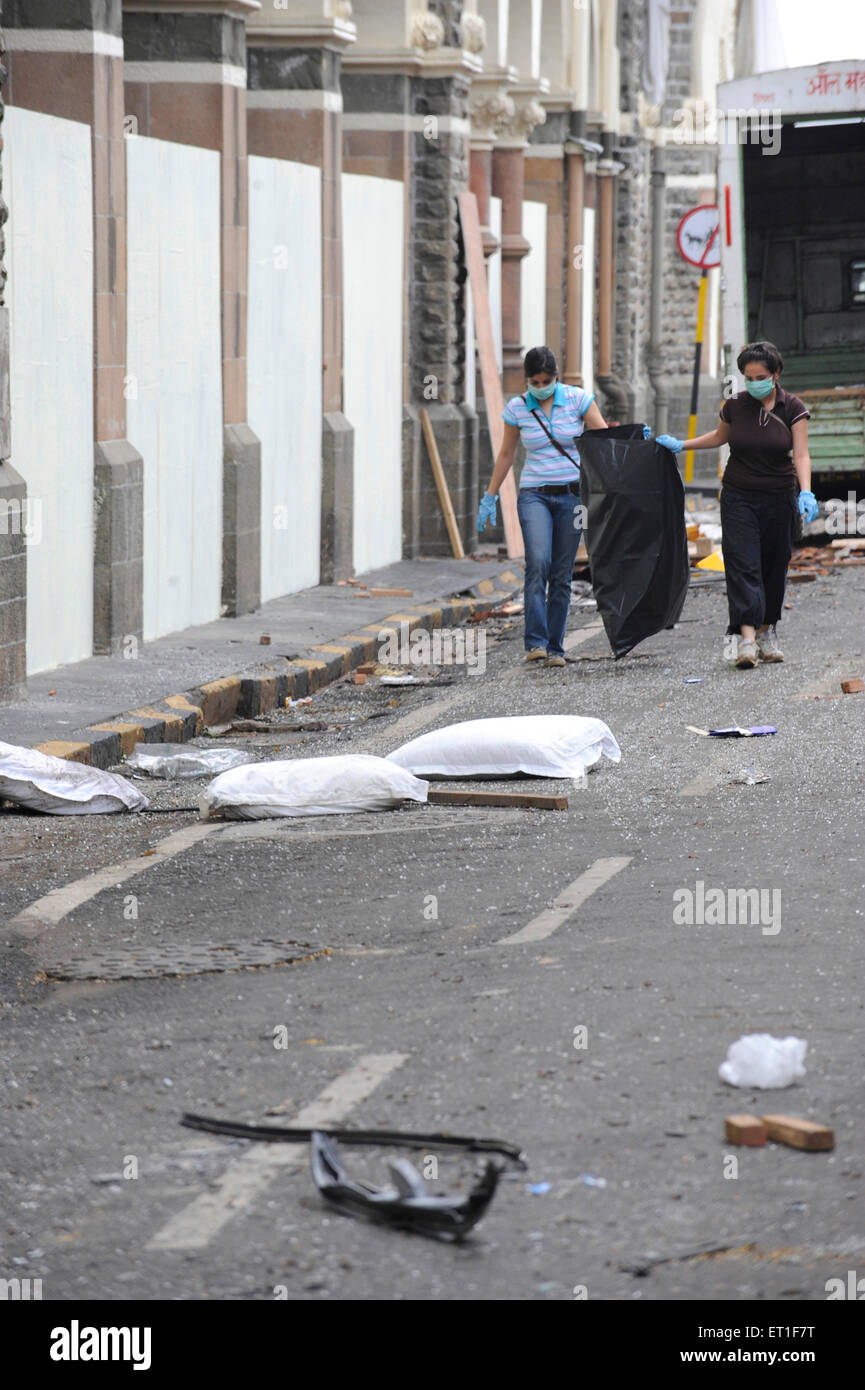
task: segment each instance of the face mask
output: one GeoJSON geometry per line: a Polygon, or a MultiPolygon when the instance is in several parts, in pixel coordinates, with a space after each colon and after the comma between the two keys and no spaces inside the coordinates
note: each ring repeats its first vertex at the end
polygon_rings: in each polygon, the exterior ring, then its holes
{"type": "Polygon", "coordinates": [[[551,397],[555,390],[556,381],[545,387],[528,387],[535,398],[542,401],[551,397]]]}
{"type": "Polygon", "coordinates": [[[775,388],[775,382],[773,378],[753,381],[746,379],[746,389],[751,396],[756,399],[761,400],[767,397],[775,388]]]}

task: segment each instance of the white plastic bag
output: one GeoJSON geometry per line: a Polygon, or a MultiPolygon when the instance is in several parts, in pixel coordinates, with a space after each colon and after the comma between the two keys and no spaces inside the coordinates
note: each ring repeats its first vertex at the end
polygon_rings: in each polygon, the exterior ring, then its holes
{"type": "Polygon", "coordinates": [[[255,762],[255,755],[249,751],[230,747],[202,748],[179,744],[139,744],[135,745],[132,756],[127,759],[124,766],[129,770],[156,778],[168,779],[196,777],[206,775],[214,776],[230,769],[255,762]]]}
{"type": "Polygon", "coordinates": [[[270,817],[339,814],[395,808],[405,799],[426,802],[428,785],[386,759],[366,754],[349,755],[267,762],[234,769],[214,778],[199,801],[199,813],[204,820],[217,811],[232,819],[261,819],[270,817]]]}
{"type": "Polygon", "coordinates": [[[100,814],[143,809],[149,805],[148,799],[125,778],[102,770],[42,753],[36,750],[0,742],[0,799],[8,799],[28,809],[49,814],[100,814]]]}
{"type": "Polygon", "coordinates": [[[473,720],[451,725],[422,735],[388,754],[389,760],[421,776],[460,777],[508,775],[520,772],[542,777],[578,778],[604,754],[616,763],[621,759],[620,749],[608,726],[599,719],[570,715],[530,715],[473,720]]]}
{"type": "Polygon", "coordinates": [[[721,1079],[734,1086],[754,1086],[763,1089],[788,1087],[797,1078],[805,1075],[804,1060],[808,1042],[793,1036],[779,1039],[767,1034],[752,1034],[741,1037],[729,1047],[726,1061],[718,1068],[721,1079]]]}

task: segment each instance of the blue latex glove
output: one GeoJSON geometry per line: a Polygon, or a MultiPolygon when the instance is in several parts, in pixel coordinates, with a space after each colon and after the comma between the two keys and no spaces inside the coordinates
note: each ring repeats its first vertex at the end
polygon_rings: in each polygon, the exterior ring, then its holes
{"type": "Polygon", "coordinates": [[[667,434],[663,434],[656,437],[656,442],[675,453],[681,452],[683,448],[683,442],[675,437],[667,434]]]}
{"type": "Polygon", "coordinates": [[[485,494],[482,498],[479,506],[477,518],[477,528],[479,532],[483,531],[488,520],[494,527],[496,524],[496,503],[498,499],[498,494],[493,495],[485,494]]]}
{"type": "Polygon", "coordinates": [[[647,425],[643,425],[643,436],[644,440],[649,440],[652,436],[652,429],[647,425]]]}
{"type": "Polygon", "coordinates": [[[810,523],[817,518],[819,510],[818,504],[813,492],[807,490],[803,490],[799,492],[798,502],[798,506],[800,514],[806,523],[810,523]]]}

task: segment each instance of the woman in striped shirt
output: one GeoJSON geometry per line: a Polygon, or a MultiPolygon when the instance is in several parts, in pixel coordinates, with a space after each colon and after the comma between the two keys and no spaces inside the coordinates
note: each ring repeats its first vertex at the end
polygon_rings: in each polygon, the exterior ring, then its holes
{"type": "Polygon", "coordinates": [[[555,355],[547,345],[530,349],[524,359],[527,393],[510,399],[503,413],[504,435],[488,490],[480,502],[477,527],[482,532],[488,519],[495,525],[498,490],[513,464],[518,440],[522,439],[526,454],[519,485],[518,512],[525,548],[525,644],[527,662],[545,659],[551,666],[565,666],[563,643],[570,601],[574,562],[582,531],[582,511],[579,501],[579,454],[572,441],[586,428],[607,427],[592,393],[557,382],[558,370],[555,355]]]}

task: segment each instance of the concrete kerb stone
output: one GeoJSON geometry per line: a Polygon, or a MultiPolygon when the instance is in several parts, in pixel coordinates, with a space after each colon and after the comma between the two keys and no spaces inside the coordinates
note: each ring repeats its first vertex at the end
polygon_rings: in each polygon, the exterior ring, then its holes
{"type": "Polygon", "coordinates": [[[222,678],[207,683],[189,692],[190,701],[201,708],[202,725],[206,727],[229,722],[236,716],[241,690],[241,677],[236,675],[222,678]]]}
{"type": "Polygon", "coordinates": [[[101,768],[118,765],[123,754],[130,754],[136,742],[187,742],[208,726],[228,722],[235,717],[254,717],[284,707],[287,700],[303,698],[341,678],[366,661],[375,660],[379,644],[390,632],[399,638],[403,623],[412,631],[462,625],[473,614],[488,608],[491,600],[501,603],[518,596],[523,586],[520,575],[507,570],[494,581],[483,579],[448,602],[420,604],[310,649],[310,654],[286,661],[282,670],[273,663],[209,682],[188,692],[181,692],[76,732],[69,740],[50,740],[36,745],[38,751],[101,768]]]}
{"type": "Polygon", "coordinates": [[[89,742],[76,740],[50,740],[35,746],[37,751],[66,760],[89,764],[91,747],[89,742]]]}

